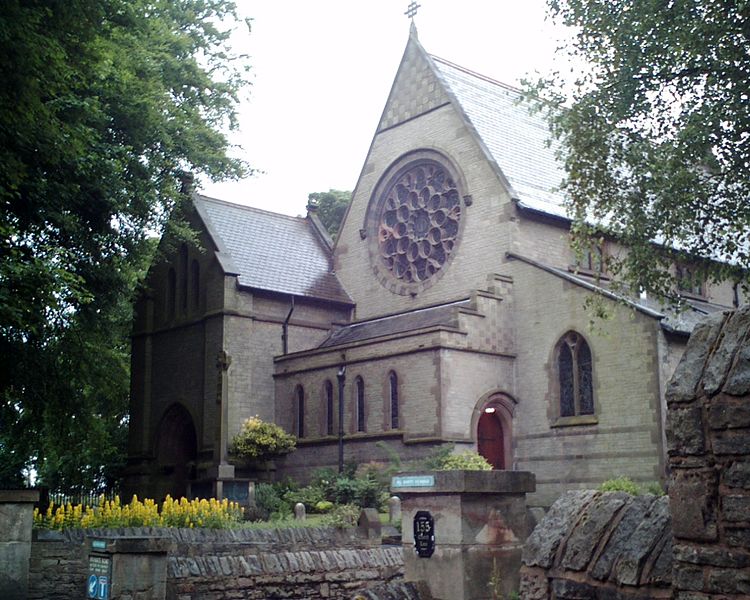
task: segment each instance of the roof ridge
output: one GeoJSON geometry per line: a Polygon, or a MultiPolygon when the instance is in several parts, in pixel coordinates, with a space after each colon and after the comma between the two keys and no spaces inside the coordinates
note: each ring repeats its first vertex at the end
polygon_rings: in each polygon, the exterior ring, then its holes
{"type": "Polygon", "coordinates": [[[263,213],[277,217],[281,217],[298,221],[307,221],[307,218],[303,216],[294,216],[259,208],[252,206],[229,201],[202,194],[196,193],[196,195],[199,199],[225,205],[233,208],[237,208],[254,212],[263,213]]]}
{"type": "Polygon", "coordinates": [[[435,55],[427,53],[430,57],[430,58],[446,65],[452,67],[472,76],[519,94],[524,94],[521,89],[506,83],[497,80],[467,68],[435,55]]]}

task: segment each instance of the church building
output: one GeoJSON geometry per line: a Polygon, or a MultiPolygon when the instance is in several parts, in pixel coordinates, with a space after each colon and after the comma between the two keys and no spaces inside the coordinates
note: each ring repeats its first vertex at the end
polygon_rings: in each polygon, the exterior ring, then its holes
{"type": "Polygon", "coordinates": [[[387,461],[386,445],[406,460],[425,456],[444,443],[479,451],[498,469],[528,470],[536,474],[537,491],[528,498],[531,506],[548,506],[564,490],[594,487],[606,479],[625,475],[640,483],[665,479],[664,389],[697,319],[738,302],[731,285],[706,285],[683,290],[690,309],[673,316],[648,299],[623,299],[608,290],[604,257],[623,251],[612,239],[578,257],[570,246],[569,223],[558,187],[564,175],[548,144],[548,126],[540,115],[530,114],[518,90],[426,53],[413,29],[338,236],[332,242],[310,205],[307,217],[290,217],[194,194],[192,220],[200,244],[178,246],[172,259],[152,265],[148,294],[139,300],[133,335],[131,411],[127,489],[152,497],[188,494],[238,496],[251,475],[226,452],[244,420],[256,415],[298,436],[298,450],[276,462],[277,475],[305,479],[315,468],[339,464],[339,426],[343,427],[344,461],[387,461]],[[597,321],[584,305],[597,291],[609,317],[597,321]],[[343,401],[343,420],[339,416],[339,392],[343,401]]]}

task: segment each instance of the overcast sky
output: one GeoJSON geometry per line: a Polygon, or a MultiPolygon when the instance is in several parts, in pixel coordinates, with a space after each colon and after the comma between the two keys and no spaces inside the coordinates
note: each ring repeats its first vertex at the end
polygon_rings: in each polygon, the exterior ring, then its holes
{"type": "MultiPolygon", "coordinates": [[[[241,129],[231,140],[243,148],[236,152],[262,173],[237,183],[204,184],[204,194],[292,215],[304,214],[308,193],[333,189],[353,190],[408,39],[409,20],[404,14],[408,4],[407,0],[238,0],[245,15],[253,19],[252,32],[237,37],[236,46],[250,55],[253,83],[240,108],[241,129]]],[[[524,76],[549,70],[562,32],[545,18],[545,0],[420,0],[421,7],[415,19],[419,38],[426,51],[503,82],[516,85],[524,76]]]]}

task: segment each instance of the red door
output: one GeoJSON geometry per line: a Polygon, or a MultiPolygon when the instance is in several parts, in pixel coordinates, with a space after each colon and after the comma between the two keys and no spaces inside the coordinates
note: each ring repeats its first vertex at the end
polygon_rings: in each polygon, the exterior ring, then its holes
{"type": "Polygon", "coordinates": [[[504,449],[504,440],[502,426],[498,417],[493,413],[489,413],[483,412],[479,418],[477,434],[478,448],[478,453],[486,459],[496,469],[501,470],[505,468],[504,449]]]}

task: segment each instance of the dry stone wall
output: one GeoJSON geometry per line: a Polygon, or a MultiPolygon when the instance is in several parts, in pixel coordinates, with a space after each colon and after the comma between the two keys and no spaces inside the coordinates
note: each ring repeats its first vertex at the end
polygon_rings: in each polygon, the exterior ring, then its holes
{"type": "Polygon", "coordinates": [[[360,590],[373,600],[417,597],[412,587],[402,585],[403,561],[401,546],[380,546],[380,540],[370,541],[358,536],[354,531],[325,528],[292,528],[269,530],[242,529],[227,530],[130,528],[115,530],[91,530],[84,535],[83,531],[37,532],[32,546],[29,599],[73,599],[84,598],[86,577],[85,548],[87,538],[101,535],[126,537],[163,536],[173,540],[175,550],[169,554],[167,561],[167,598],[175,600],[244,598],[251,599],[281,598],[330,599],[349,599],[360,590]]]}
{"type": "Polygon", "coordinates": [[[669,598],[671,593],[672,546],[668,498],[650,495],[634,496],[621,492],[574,491],[566,493],[556,501],[528,539],[524,549],[520,596],[526,600],[612,599],[669,598]]]}
{"type": "Polygon", "coordinates": [[[676,600],[696,600],[750,598],[750,305],[734,312],[713,315],[695,330],[667,391],[668,414],[667,429],[669,464],[671,471],[670,501],[673,517],[674,541],[674,586],[676,600]]]}

